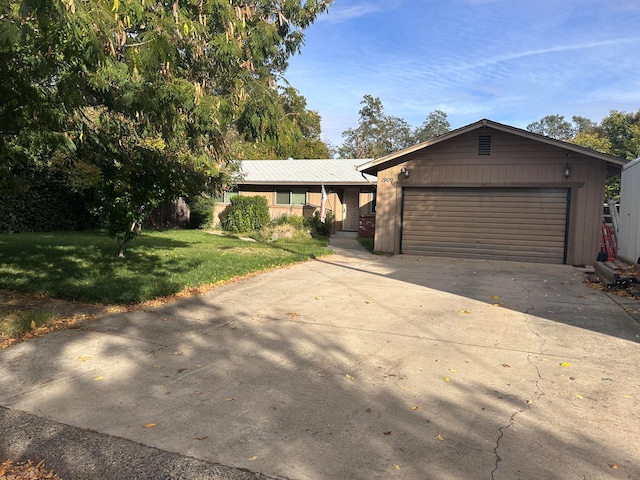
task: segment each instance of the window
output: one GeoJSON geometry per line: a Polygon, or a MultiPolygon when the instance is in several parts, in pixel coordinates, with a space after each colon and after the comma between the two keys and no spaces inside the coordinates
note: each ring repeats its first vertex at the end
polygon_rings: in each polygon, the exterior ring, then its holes
{"type": "Polygon", "coordinates": [[[295,205],[302,205],[306,204],[306,191],[302,190],[297,190],[299,191],[292,191],[291,199],[292,197],[292,199],[291,203],[295,205]]]}
{"type": "Polygon", "coordinates": [[[376,213],[376,206],[377,196],[377,192],[374,190],[371,194],[371,205],[370,203],[371,208],[370,209],[370,213],[376,213]]]}
{"type": "Polygon", "coordinates": [[[222,194],[214,196],[214,201],[218,203],[228,204],[231,202],[231,198],[232,198],[238,195],[238,192],[234,192],[228,191],[230,192],[223,192],[222,194]]]}
{"type": "Polygon", "coordinates": [[[276,205],[304,205],[307,203],[306,198],[306,190],[302,189],[298,189],[288,190],[280,189],[275,191],[275,201],[276,205]]]}
{"type": "Polygon", "coordinates": [[[290,192],[287,190],[276,190],[276,199],[275,203],[278,205],[283,205],[290,204],[290,192]]]}

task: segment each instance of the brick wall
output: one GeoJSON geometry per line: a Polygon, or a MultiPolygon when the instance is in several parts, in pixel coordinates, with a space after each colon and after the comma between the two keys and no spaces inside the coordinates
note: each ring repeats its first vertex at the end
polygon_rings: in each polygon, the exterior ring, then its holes
{"type": "Polygon", "coordinates": [[[360,215],[359,220],[359,236],[365,238],[373,238],[375,234],[375,214],[370,214],[368,215],[360,215]]]}

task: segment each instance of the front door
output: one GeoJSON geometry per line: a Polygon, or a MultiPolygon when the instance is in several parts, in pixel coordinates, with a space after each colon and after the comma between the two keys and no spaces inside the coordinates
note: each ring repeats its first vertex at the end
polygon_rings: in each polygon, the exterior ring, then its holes
{"type": "Polygon", "coordinates": [[[343,230],[348,231],[357,231],[359,227],[359,190],[346,190],[344,196],[343,219],[343,230]]]}

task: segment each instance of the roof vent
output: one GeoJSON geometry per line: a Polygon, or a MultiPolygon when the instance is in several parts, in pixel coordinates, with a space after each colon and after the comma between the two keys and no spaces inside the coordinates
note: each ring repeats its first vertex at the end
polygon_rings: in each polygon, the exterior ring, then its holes
{"type": "Polygon", "coordinates": [[[479,135],[478,140],[478,155],[491,155],[491,135],[479,135]]]}

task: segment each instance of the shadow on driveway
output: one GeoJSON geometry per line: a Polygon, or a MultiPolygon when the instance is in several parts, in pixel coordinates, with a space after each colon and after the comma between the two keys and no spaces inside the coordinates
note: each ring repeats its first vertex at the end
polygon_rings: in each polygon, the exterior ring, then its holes
{"type": "MultiPolygon", "coordinates": [[[[349,255],[340,249],[331,257],[270,272],[214,290],[209,294],[142,311],[106,316],[75,330],[51,334],[0,352],[0,405],[58,422],[201,460],[289,479],[491,479],[640,478],[640,453],[634,439],[640,437],[639,325],[604,293],[590,291],[573,268],[412,257],[381,257],[361,254],[349,255]]],[[[16,442],[6,436],[0,442],[0,454],[22,457],[37,437],[16,442]]],[[[50,469],[58,462],[68,471],[84,459],[53,451],[45,452],[50,469]]],[[[97,456],[101,462],[115,460],[103,478],[118,478],[118,464],[127,459],[97,456]]]]}

